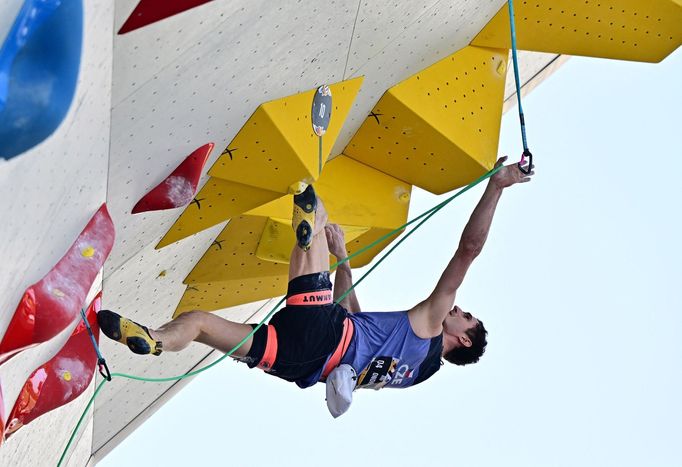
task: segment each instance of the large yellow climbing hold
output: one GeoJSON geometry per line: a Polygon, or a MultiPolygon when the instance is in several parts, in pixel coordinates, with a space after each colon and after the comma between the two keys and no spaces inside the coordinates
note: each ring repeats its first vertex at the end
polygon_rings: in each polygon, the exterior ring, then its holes
{"type": "MultiPolygon", "coordinates": [[[[190,285],[202,283],[241,279],[245,278],[282,276],[286,277],[288,270],[288,266],[259,259],[256,254],[259,240],[268,221],[268,217],[245,215],[233,218],[218,236],[208,250],[183,282],[190,285]]],[[[288,247],[287,255],[291,252],[292,243],[288,247]]],[[[242,295],[249,291],[241,291],[242,295]]]]}
{"type": "Polygon", "coordinates": [[[173,319],[185,312],[200,309],[206,311],[212,311],[279,296],[284,295],[287,289],[287,275],[282,275],[269,278],[247,278],[189,285],[182,297],[173,315],[173,319]]]}
{"type": "MultiPolygon", "coordinates": [[[[346,156],[340,156],[331,160],[320,178],[315,185],[315,189],[322,199],[328,212],[330,222],[339,224],[345,233],[348,250],[352,253],[366,246],[406,222],[412,186],[404,182],[346,156]]],[[[292,199],[289,195],[247,212],[248,215],[261,216],[286,222],[291,222],[292,199]]],[[[378,253],[396,237],[392,237],[353,258],[352,267],[359,267],[368,264],[378,253]]],[[[276,256],[280,258],[288,257],[294,240],[287,246],[285,242],[280,243],[279,252],[276,256]]],[[[279,227],[280,235],[288,235],[279,227]]]]}
{"type": "Polygon", "coordinates": [[[211,177],[196,196],[194,201],[187,206],[181,215],[158,244],[156,248],[161,248],[194,234],[263,204],[283,196],[282,193],[211,177]]]}
{"type": "MultiPolygon", "coordinates": [[[[296,242],[295,234],[292,228],[292,219],[268,218],[267,222],[262,232],[256,251],[256,256],[263,260],[280,263],[289,264],[292,247],[296,242]]],[[[352,242],[370,230],[369,226],[340,225],[343,232],[346,243],[352,242]]]]}
{"type": "Polygon", "coordinates": [[[81,255],[84,257],[89,258],[93,257],[95,253],[95,249],[91,246],[88,246],[81,251],[81,255]]]}
{"type": "MultiPolygon", "coordinates": [[[[287,195],[232,218],[184,281],[188,286],[173,316],[194,309],[210,311],[278,296],[286,293],[289,256],[296,241],[291,227],[292,195],[287,195]]],[[[410,198],[411,186],[368,166],[341,155],[330,161],[315,186],[327,209],[330,221],[340,224],[345,233],[347,249],[352,253],[380,238],[406,221],[410,198]]],[[[395,236],[383,240],[369,250],[354,258],[351,263],[354,267],[365,265],[383,248],[393,240],[395,236]]]]}
{"type": "Polygon", "coordinates": [[[466,47],[391,88],[382,97],[343,152],[353,158],[406,182],[439,194],[467,184],[493,167],[496,158],[506,74],[497,72],[507,59],[508,50],[473,47],[466,47]]]}
{"type": "MultiPolygon", "coordinates": [[[[208,175],[282,193],[288,193],[290,185],[299,181],[313,182],[319,175],[319,137],[313,133],[311,121],[311,108],[316,89],[261,104],[245,124],[227,148],[234,148],[232,154],[221,156],[209,171],[208,175]]],[[[361,77],[331,85],[333,110],[328,128],[322,139],[323,163],[327,158],[363,81],[361,77]]]]}
{"type": "MultiPolygon", "coordinates": [[[[301,182],[311,183],[319,177],[319,137],[313,133],[311,121],[311,108],[316,88],[312,90],[265,103],[258,107],[208,172],[211,177],[180,217],[158,244],[158,249],[296,190],[301,182]]],[[[333,106],[331,119],[327,131],[322,138],[322,161],[326,160],[333,146],[362,83],[362,77],[330,85],[333,106]]]]}
{"type": "MultiPolygon", "coordinates": [[[[230,154],[221,156],[209,171],[210,176],[282,193],[288,193],[291,185],[299,181],[313,182],[319,175],[319,137],[313,133],[311,121],[311,107],[316,89],[273,101],[267,102],[258,107],[227,148],[234,148],[230,154]]],[[[323,162],[327,158],[356,96],[362,82],[362,77],[330,85],[333,98],[333,110],[328,129],[322,140],[323,162]]]]}
{"type": "MultiPolygon", "coordinates": [[[[517,45],[519,49],[525,50],[649,62],[659,62],[682,44],[682,2],[678,0],[533,0],[518,1],[514,2],[517,45]]],[[[511,48],[509,12],[506,3],[473,41],[471,45],[506,48],[511,48]]]]}

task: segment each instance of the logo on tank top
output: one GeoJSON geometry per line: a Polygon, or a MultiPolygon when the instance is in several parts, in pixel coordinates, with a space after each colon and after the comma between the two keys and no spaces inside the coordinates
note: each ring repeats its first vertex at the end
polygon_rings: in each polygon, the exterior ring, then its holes
{"type": "Polygon", "coordinates": [[[377,390],[387,385],[401,385],[405,383],[405,380],[412,378],[414,374],[414,369],[411,369],[408,364],[399,365],[399,359],[388,356],[373,358],[369,365],[359,374],[357,387],[377,390]]]}
{"type": "Polygon", "coordinates": [[[364,388],[373,389],[377,390],[380,389],[390,382],[392,376],[395,372],[399,360],[389,356],[382,357],[375,357],[361,373],[358,378],[357,388],[364,388]]]}
{"type": "Polygon", "coordinates": [[[390,382],[391,385],[399,385],[403,383],[405,379],[412,378],[414,372],[415,371],[405,364],[398,367],[390,382]]]}

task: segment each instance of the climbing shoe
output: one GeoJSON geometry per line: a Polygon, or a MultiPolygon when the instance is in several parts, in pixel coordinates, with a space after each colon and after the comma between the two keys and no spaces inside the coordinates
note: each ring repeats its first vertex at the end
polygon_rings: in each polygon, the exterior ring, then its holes
{"type": "Polygon", "coordinates": [[[305,251],[310,248],[313,238],[313,232],[315,221],[315,213],[317,206],[317,198],[312,185],[308,185],[306,189],[300,194],[294,195],[294,202],[292,226],[296,234],[297,245],[305,251]]]}
{"type": "Polygon", "coordinates": [[[98,324],[103,333],[111,339],[124,344],[128,346],[132,352],[143,355],[147,354],[160,355],[162,351],[162,343],[153,339],[149,333],[148,328],[108,310],[100,310],[97,315],[98,324]]]}
{"type": "Polygon", "coordinates": [[[292,184],[288,187],[288,193],[290,194],[297,195],[302,193],[306,189],[308,185],[307,183],[302,181],[299,181],[292,184]]]}

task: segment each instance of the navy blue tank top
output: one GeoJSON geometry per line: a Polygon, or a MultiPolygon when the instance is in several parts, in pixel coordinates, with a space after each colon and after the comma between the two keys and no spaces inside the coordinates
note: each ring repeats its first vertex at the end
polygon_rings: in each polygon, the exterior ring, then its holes
{"type": "Polygon", "coordinates": [[[412,329],[406,311],[398,312],[361,312],[348,315],[353,321],[355,331],[348,350],[341,362],[351,365],[358,374],[357,387],[379,389],[383,387],[396,388],[405,388],[419,383],[427,379],[440,369],[442,349],[442,335],[426,339],[418,337],[412,329]]]}

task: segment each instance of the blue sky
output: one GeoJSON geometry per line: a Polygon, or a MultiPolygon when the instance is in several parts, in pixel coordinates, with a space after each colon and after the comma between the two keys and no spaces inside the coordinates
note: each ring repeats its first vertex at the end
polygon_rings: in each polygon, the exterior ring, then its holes
{"type": "MultiPolygon", "coordinates": [[[[399,466],[461,465],[466,466],[679,466],[682,454],[679,436],[682,426],[682,265],[680,188],[682,81],[682,54],[679,50],[658,65],[575,57],[524,99],[529,145],[536,158],[537,175],[532,183],[510,188],[502,197],[487,245],[467,277],[456,302],[482,319],[489,331],[489,348],[479,364],[463,368],[447,365],[426,383],[406,390],[356,391],[350,412],[334,421],[325,408],[323,384],[306,390],[230,361],[200,375],[98,464],[109,467],[128,464],[269,466],[346,465],[353,463],[399,466]]],[[[406,310],[428,295],[454,251],[462,229],[483,188],[474,189],[438,213],[386,260],[357,290],[362,307],[367,310],[406,310]]],[[[517,158],[522,150],[515,108],[503,117],[499,152],[517,158]]],[[[410,216],[416,216],[442,199],[418,190],[414,193],[410,216]]]]}

